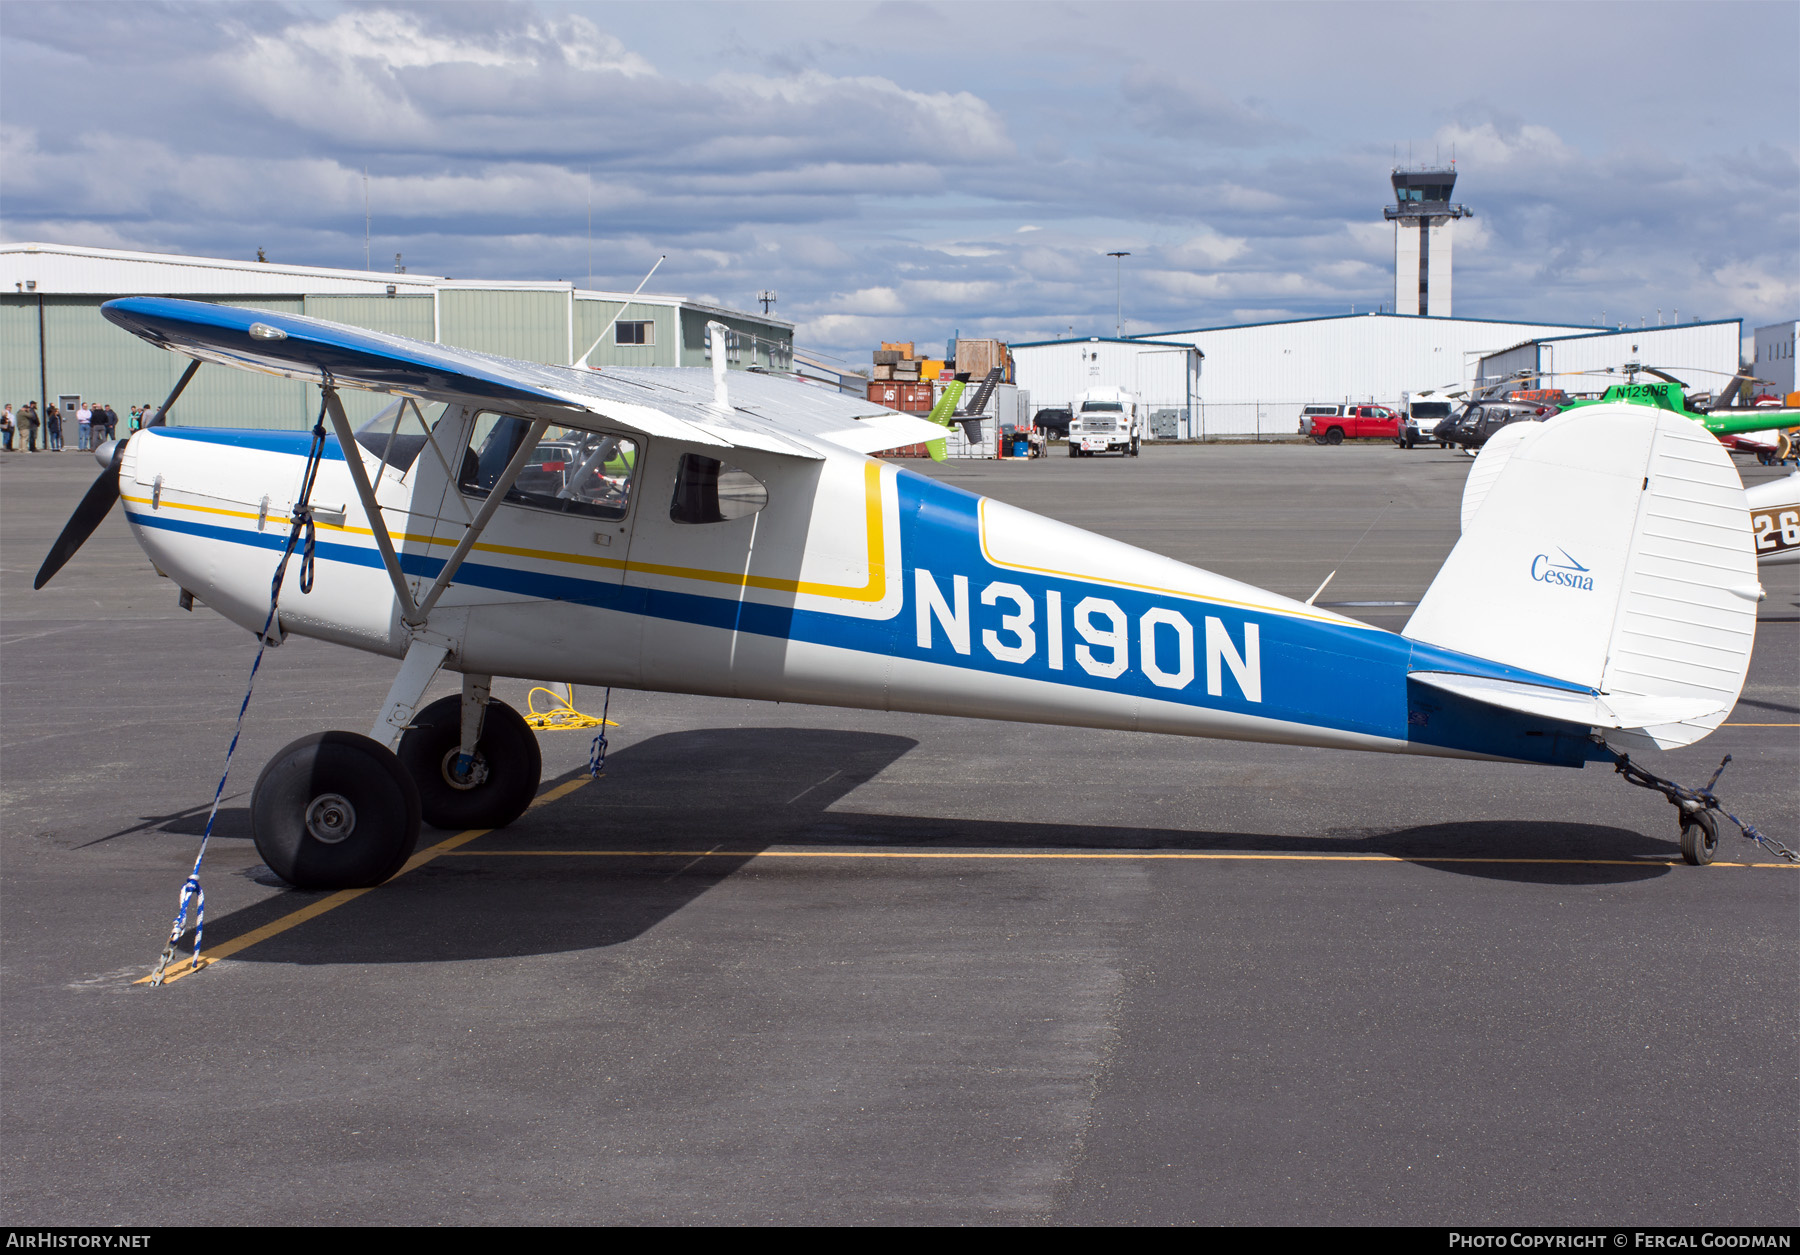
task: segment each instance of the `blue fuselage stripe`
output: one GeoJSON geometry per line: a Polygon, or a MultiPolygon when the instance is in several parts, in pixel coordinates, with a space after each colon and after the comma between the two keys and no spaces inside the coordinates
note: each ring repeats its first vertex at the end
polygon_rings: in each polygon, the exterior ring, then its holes
{"type": "MultiPolygon", "coordinates": [[[[1573,765],[1592,756],[1581,728],[1506,712],[1409,681],[1411,670],[1444,671],[1585,691],[1563,681],[1408,640],[1394,633],[994,566],[981,551],[977,497],[914,473],[898,475],[901,555],[928,555],[905,569],[901,612],[888,619],[867,619],[757,601],[666,590],[490,563],[472,554],[455,577],[458,585],[715,628],[955,667],[1459,750],[1573,765]],[[953,608],[959,595],[967,616],[954,642],[936,611],[923,615],[928,645],[920,645],[919,566],[953,608]],[[1061,596],[1061,656],[1052,658],[1046,619],[1052,593],[1061,596]],[[1019,593],[1031,603],[1031,623],[1019,624],[1019,593]],[[984,600],[983,592],[996,583],[1016,589],[984,600]]],[[[271,550],[281,549],[286,534],[190,521],[147,509],[130,512],[134,524],[271,550]]],[[[369,545],[320,540],[315,549],[320,560],[379,569],[380,555],[369,545]]],[[[414,552],[400,554],[404,573],[431,580],[443,569],[443,558],[414,552]]]]}

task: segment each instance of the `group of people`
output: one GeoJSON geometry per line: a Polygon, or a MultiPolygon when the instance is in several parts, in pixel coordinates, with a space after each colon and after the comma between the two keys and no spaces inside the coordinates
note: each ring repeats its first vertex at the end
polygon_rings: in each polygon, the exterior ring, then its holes
{"type": "MultiPolygon", "coordinates": [[[[8,403],[0,413],[0,451],[39,452],[39,431],[43,431],[43,451],[61,451],[64,447],[63,414],[57,405],[48,402],[41,417],[36,401],[28,401],[16,411],[8,403]]],[[[90,406],[84,401],[73,416],[77,427],[78,449],[87,450],[117,436],[119,417],[109,404],[90,406]]],[[[128,432],[135,432],[146,424],[154,411],[148,404],[128,407],[128,432]]]]}

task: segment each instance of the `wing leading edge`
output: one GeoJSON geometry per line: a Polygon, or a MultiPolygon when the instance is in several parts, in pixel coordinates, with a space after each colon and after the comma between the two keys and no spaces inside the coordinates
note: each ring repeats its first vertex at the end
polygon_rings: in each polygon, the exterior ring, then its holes
{"type": "Polygon", "coordinates": [[[168,298],[134,297],[108,301],[101,310],[110,321],[158,346],[203,361],[320,384],[436,400],[490,402],[574,426],[590,425],[590,415],[627,430],[723,449],[743,447],[810,460],[822,457],[815,440],[866,454],[924,440],[919,419],[789,380],[740,372],[733,375],[733,407],[714,405],[709,371],[693,368],[609,369],[605,372],[521,361],[292,314],[168,298]]]}

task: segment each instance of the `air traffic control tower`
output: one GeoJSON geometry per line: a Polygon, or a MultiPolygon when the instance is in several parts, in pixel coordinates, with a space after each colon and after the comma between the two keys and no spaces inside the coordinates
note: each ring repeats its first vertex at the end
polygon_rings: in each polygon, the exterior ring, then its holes
{"type": "Polygon", "coordinates": [[[1395,169],[1391,174],[1396,203],[1384,208],[1384,217],[1395,224],[1395,313],[1452,317],[1452,225],[1455,219],[1473,216],[1468,207],[1450,202],[1457,173],[1453,167],[1442,169],[1395,169]]]}

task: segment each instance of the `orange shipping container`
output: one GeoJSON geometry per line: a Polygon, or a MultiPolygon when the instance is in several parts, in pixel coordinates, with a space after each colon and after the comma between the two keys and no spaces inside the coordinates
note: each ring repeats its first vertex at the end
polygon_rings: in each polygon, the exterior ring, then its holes
{"type": "Polygon", "coordinates": [[[877,380],[868,384],[867,395],[869,400],[892,409],[908,412],[929,412],[933,406],[932,385],[928,383],[877,380]]]}

